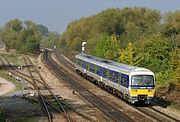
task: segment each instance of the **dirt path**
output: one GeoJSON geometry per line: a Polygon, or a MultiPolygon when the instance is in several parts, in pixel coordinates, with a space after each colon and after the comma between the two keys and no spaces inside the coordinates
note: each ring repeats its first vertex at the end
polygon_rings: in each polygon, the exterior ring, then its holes
{"type": "Polygon", "coordinates": [[[15,85],[5,79],[1,77],[0,78],[0,96],[2,96],[14,90],[15,89],[15,85]]]}

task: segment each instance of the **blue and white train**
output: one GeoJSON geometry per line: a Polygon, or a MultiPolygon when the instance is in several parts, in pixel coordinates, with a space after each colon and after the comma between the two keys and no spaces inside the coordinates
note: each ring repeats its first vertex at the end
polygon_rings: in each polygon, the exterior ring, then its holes
{"type": "Polygon", "coordinates": [[[95,82],[103,88],[107,90],[120,96],[131,103],[140,102],[144,102],[148,105],[154,97],[155,91],[155,86],[154,84],[155,80],[154,73],[151,71],[147,69],[138,67],[130,66],[125,64],[119,63],[109,60],[107,60],[93,56],[81,53],[75,56],[76,60],[76,72],[81,75],[85,78],[91,80],[89,81],[95,82]]]}

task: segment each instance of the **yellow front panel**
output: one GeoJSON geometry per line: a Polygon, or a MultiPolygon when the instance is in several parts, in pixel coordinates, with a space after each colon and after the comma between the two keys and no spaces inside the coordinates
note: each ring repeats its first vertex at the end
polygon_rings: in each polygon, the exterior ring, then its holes
{"type": "Polygon", "coordinates": [[[130,92],[131,97],[132,96],[143,95],[147,95],[152,97],[153,95],[154,97],[155,90],[153,89],[131,89],[130,92]]]}

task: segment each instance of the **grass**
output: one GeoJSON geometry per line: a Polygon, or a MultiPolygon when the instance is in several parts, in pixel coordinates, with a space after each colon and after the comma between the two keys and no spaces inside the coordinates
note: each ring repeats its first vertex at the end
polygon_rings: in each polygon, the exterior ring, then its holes
{"type": "Polygon", "coordinates": [[[13,77],[9,77],[6,73],[4,69],[0,69],[0,76],[3,78],[8,80],[9,81],[10,81],[16,86],[16,90],[22,90],[22,84],[21,83],[16,81],[13,77]]]}
{"type": "MultiPolygon", "coordinates": [[[[22,60],[18,54],[14,53],[0,53],[0,57],[1,56],[5,57],[8,61],[14,64],[19,66],[23,64],[22,61],[22,60]]],[[[4,69],[0,68],[0,76],[4,78],[4,79],[8,79],[7,80],[12,82],[16,87],[16,91],[21,90],[22,90],[22,83],[16,81],[15,78],[11,77],[9,77],[4,69]]]]}
{"type": "Polygon", "coordinates": [[[180,111],[180,104],[171,103],[170,107],[179,111],[180,111]]]}
{"type": "Polygon", "coordinates": [[[9,62],[12,62],[16,65],[20,65],[18,66],[22,65],[22,59],[18,54],[14,53],[0,53],[0,56],[4,56],[9,62]]]}

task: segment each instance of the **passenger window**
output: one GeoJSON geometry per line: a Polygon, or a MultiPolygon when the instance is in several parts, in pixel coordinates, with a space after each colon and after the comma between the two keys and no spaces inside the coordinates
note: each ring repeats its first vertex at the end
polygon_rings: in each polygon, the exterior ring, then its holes
{"type": "Polygon", "coordinates": [[[121,85],[127,87],[128,83],[127,85],[128,81],[128,76],[121,75],[121,85]]]}
{"type": "Polygon", "coordinates": [[[96,74],[100,75],[100,67],[97,66],[96,73],[96,74]]]}
{"type": "Polygon", "coordinates": [[[109,80],[114,81],[112,82],[118,83],[118,73],[113,71],[110,71],[109,76],[109,80]]]}
{"type": "Polygon", "coordinates": [[[77,61],[77,63],[80,67],[81,66],[82,62],[79,58],[77,61]]]}
{"type": "Polygon", "coordinates": [[[84,61],[83,62],[83,68],[86,69],[88,68],[88,63],[84,61]]]}
{"type": "Polygon", "coordinates": [[[119,73],[118,75],[118,79],[119,83],[118,81],[119,85],[121,81],[121,73],[119,73]]]}
{"type": "Polygon", "coordinates": [[[106,78],[108,77],[108,70],[107,69],[103,69],[103,77],[106,78]]]}
{"type": "Polygon", "coordinates": [[[90,71],[94,73],[95,73],[96,65],[92,64],[90,64],[90,71]]]}

